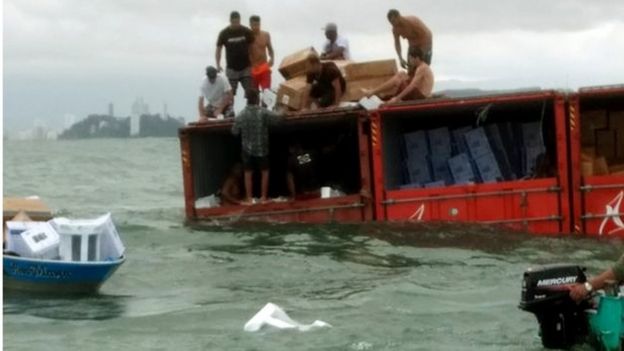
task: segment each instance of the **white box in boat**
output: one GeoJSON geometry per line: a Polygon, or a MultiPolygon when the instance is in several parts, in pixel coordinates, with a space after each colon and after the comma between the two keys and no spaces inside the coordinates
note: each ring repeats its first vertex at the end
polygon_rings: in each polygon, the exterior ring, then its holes
{"type": "Polygon", "coordinates": [[[93,261],[112,260],[117,259],[123,255],[125,248],[113,223],[110,213],[103,216],[90,220],[72,220],[65,218],[56,218],[52,220],[53,225],[61,236],[60,253],[63,260],[70,261],[93,261]]]}
{"type": "Polygon", "coordinates": [[[23,239],[21,235],[24,231],[36,227],[37,225],[46,222],[20,221],[6,221],[6,239],[7,241],[6,250],[21,254],[20,251],[24,252],[24,245],[23,239]]]}
{"type": "Polygon", "coordinates": [[[53,227],[48,222],[37,222],[37,225],[24,231],[20,235],[22,240],[22,244],[16,252],[23,257],[47,259],[56,259],[59,255],[59,249],[60,237],[53,227]]]}

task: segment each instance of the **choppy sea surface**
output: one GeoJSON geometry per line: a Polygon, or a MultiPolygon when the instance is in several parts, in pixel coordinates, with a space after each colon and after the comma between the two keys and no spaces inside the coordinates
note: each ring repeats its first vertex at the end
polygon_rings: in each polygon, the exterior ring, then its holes
{"type": "Polygon", "coordinates": [[[528,266],[566,261],[585,265],[590,273],[596,273],[618,258],[624,246],[618,241],[569,238],[542,238],[520,233],[505,233],[492,228],[476,226],[391,225],[383,224],[337,225],[222,223],[217,225],[185,226],[178,139],[97,140],[44,142],[4,141],[4,196],[40,195],[60,216],[89,217],[111,211],[127,248],[127,261],[103,287],[98,295],[83,298],[33,296],[3,292],[3,341],[5,350],[468,350],[542,350],[534,317],[518,309],[521,275],[528,266]],[[280,305],[294,319],[308,324],[319,318],[334,327],[308,332],[264,330],[257,333],[243,332],[243,325],[268,301],[280,305]]]}

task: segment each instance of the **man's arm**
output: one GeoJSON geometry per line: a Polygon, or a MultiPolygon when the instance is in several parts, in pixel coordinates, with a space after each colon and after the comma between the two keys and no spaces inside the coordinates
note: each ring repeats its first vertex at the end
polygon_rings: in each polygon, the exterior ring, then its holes
{"type": "Polygon", "coordinates": [[[225,93],[225,94],[223,98],[222,97],[221,102],[215,109],[215,115],[217,116],[222,113],[223,113],[224,109],[233,101],[233,95],[231,90],[230,90],[225,93]]]}
{"type": "Polygon", "coordinates": [[[199,97],[198,106],[198,114],[200,120],[203,117],[208,117],[204,108],[204,97],[202,96],[199,97]]]}
{"type": "Polygon", "coordinates": [[[267,33],[267,48],[269,55],[269,61],[268,63],[271,68],[274,64],[274,60],[275,56],[273,47],[271,42],[271,38],[269,33],[267,33]]]}
{"type": "Polygon", "coordinates": [[[333,59],[342,58],[344,54],[345,48],[343,47],[337,47],[337,48],[329,52],[325,53],[323,57],[321,58],[331,60],[333,59]]]}
{"type": "MultiPolygon", "coordinates": [[[[613,269],[608,269],[599,275],[589,280],[589,282],[592,286],[592,290],[596,290],[604,288],[607,282],[615,280],[615,275],[613,269]]],[[[580,302],[588,296],[590,292],[586,289],[584,284],[574,284],[570,289],[570,297],[575,301],[580,302]]]]}
{"type": "Polygon", "coordinates": [[[219,72],[223,71],[222,67],[221,66],[221,57],[223,45],[217,45],[216,52],[215,56],[217,69],[219,72]]]}
{"type": "Polygon", "coordinates": [[[232,189],[234,188],[235,184],[234,185],[235,180],[230,177],[228,177],[225,182],[221,190],[221,195],[224,199],[233,204],[240,204],[240,202],[233,194],[232,189]]]}
{"type": "Polygon", "coordinates": [[[401,40],[399,34],[394,30],[393,29],[393,33],[395,45],[395,49],[398,56],[401,67],[406,68],[407,68],[407,63],[404,58],[403,60],[402,53],[401,40]]]}
{"type": "Polygon", "coordinates": [[[423,78],[422,71],[417,70],[413,78],[410,82],[407,87],[406,87],[396,96],[389,103],[400,101],[406,96],[413,92],[416,92],[418,98],[426,98],[419,89],[420,84],[423,78]]]}
{"type": "Polygon", "coordinates": [[[338,106],[343,95],[342,87],[340,83],[340,80],[341,79],[337,78],[332,81],[332,85],[334,90],[334,101],[332,105],[333,106],[338,106]]]}

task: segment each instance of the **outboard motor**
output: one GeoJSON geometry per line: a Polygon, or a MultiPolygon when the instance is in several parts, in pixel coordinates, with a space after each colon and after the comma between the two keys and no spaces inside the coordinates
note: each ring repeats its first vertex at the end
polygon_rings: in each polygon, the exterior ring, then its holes
{"type": "Polygon", "coordinates": [[[521,299],[519,308],[528,312],[535,314],[540,326],[540,334],[543,346],[547,348],[567,349],[576,343],[582,342],[588,332],[587,317],[584,311],[590,307],[587,301],[578,304],[570,298],[567,286],[576,283],[584,283],[586,279],[584,268],[574,265],[559,265],[548,265],[535,268],[529,268],[524,274],[523,278],[521,299]]]}

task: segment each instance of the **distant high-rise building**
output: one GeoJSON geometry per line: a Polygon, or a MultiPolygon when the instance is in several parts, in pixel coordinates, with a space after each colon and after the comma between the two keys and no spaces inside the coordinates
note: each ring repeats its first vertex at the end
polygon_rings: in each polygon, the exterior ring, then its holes
{"type": "Polygon", "coordinates": [[[108,115],[112,117],[114,117],[114,105],[112,102],[108,104],[108,115]]]}
{"type": "Polygon", "coordinates": [[[169,116],[168,112],[168,108],[167,103],[164,103],[163,110],[163,119],[165,119],[169,116]]]}
{"type": "Polygon", "coordinates": [[[138,97],[140,98],[136,98],[132,105],[131,109],[130,126],[130,135],[135,136],[139,135],[140,131],[140,117],[143,115],[149,114],[149,107],[144,101],[142,97],[138,97]]]}

